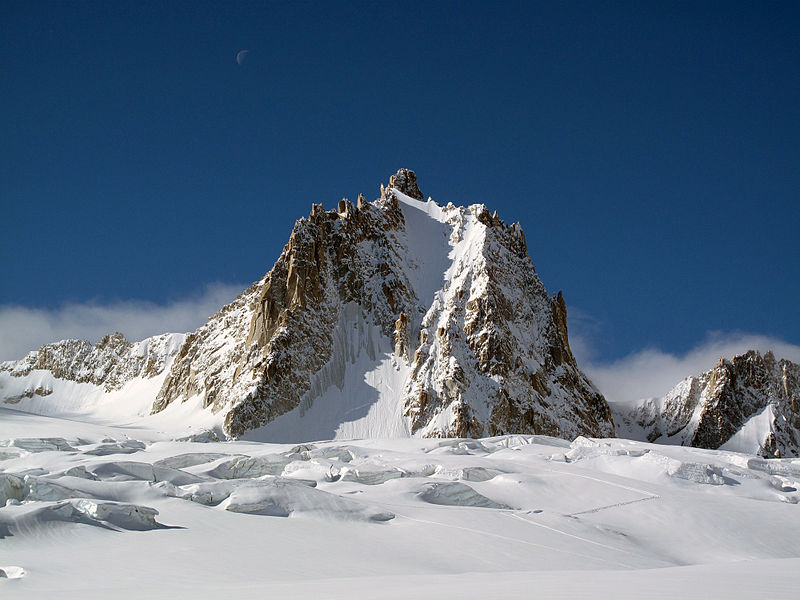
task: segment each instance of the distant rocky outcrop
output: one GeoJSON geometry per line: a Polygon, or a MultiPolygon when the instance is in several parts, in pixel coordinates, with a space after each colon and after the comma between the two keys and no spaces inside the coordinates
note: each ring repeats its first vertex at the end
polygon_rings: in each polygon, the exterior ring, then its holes
{"type": "Polygon", "coordinates": [[[800,366],[785,359],[777,360],[771,352],[764,354],[751,350],[730,360],[722,359],[710,370],[696,377],[690,377],[681,382],[664,397],[645,400],[632,407],[614,406],[614,418],[620,436],[656,442],[714,449],[722,447],[769,457],[800,456],[800,366]]]}
{"type": "MultiPolygon", "coordinates": [[[[119,389],[130,380],[137,377],[153,377],[161,374],[184,340],[183,334],[164,334],[133,343],[126,340],[122,333],[117,332],[106,336],[95,345],[85,340],[66,340],[43,345],[38,351],[32,352],[20,360],[0,363],[0,372],[7,372],[13,377],[25,377],[35,370],[48,370],[55,378],[101,386],[107,391],[119,389]]],[[[15,400],[34,395],[47,396],[52,392],[46,388],[38,388],[25,393],[15,400]]]]}
{"type": "Polygon", "coordinates": [[[550,299],[533,268],[519,224],[507,225],[481,205],[462,207],[424,202],[414,172],[401,168],[374,202],[341,200],[333,211],[314,204],[310,216],[297,221],[285,248],[269,273],[185,340],[153,405],[154,413],[199,394],[205,407],[224,415],[224,433],[236,437],[291,411],[307,411],[331,384],[340,386],[362,350],[373,361],[389,360],[402,383],[401,389],[376,389],[377,395],[390,393],[401,406],[409,434],[432,436],[480,436],[514,432],[541,433],[570,438],[580,434],[609,437],[615,433],[607,403],[578,368],[567,341],[565,304],[560,293],[550,299]],[[357,345],[342,342],[360,331],[357,345]]]}

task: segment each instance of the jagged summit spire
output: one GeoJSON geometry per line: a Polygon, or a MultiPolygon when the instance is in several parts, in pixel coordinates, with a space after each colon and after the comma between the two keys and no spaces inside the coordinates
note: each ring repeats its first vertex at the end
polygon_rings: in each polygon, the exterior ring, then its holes
{"type": "Polygon", "coordinates": [[[562,298],[551,299],[530,261],[520,229],[507,226],[483,206],[425,205],[414,171],[400,168],[381,188],[381,200],[369,204],[360,197],[357,208],[343,200],[334,212],[315,204],[310,218],[297,221],[286,246],[268,274],[189,337],[171,367],[152,406],[155,413],[197,395],[212,414],[220,413],[224,434],[235,437],[258,428],[260,434],[276,440],[291,430],[308,439],[333,437],[328,425],[350,437],[440,436],[477,437],[507,433],[533,433],[571,438],[581,435],[605,437],[615,433],[607,402],[578,368],[567,343],[566,308],[562,298]]]}
{"type": "Polygon", "coordinates": [[[424,200],[424,195],[420,190],[417,183],[417,177],[414,171],[404,168],[400,168],[394,176],[390,176],[388,188],[393,188],[410,197],[419,200],[424,200]]]}

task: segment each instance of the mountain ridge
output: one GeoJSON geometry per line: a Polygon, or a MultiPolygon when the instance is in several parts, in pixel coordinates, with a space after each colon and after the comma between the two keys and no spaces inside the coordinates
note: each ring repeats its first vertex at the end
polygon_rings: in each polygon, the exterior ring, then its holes
{"type": "MultiPolygon", "coordinates": [[[[400,169],[374,202],[341,200],[333,211],[315,203],[309,216],[298,220],[282,253],[269,272],[192,333],[160,363],[166,365],[149,379],[161,381],[150,411],[155,415],[191,400],[204,412],[216,415],[225,434],[233,438],[269,425],[280,418],[293,420],[298,436],[328,402],[349,414],[331,433],[477,437],[509,432],[607,436],[615,433],[607,403],[578,367],[567,342],[566,306],[560,293],[550,298],[535,271],[519,224],[507,225],[483,205],[464,207],[425,201],[413,171],[400,169]],[[367,402],[344,397],[347,390],[367,402]]],[[[82,343],[80,357],[92,354],[82,343]]],[[[131,371],[137,377],[148,376],[148,371],[131,371]]]]}

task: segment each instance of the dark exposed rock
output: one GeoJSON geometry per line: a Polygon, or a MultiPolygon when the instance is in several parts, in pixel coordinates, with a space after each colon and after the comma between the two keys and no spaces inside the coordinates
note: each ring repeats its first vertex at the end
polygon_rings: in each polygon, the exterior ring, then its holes
{"type": "Polygon", "coordinates": [[[784,359],[777,361],[771,351],[762,356],[758,351],[751,350],[730,360],[722,359],[707,373],[686,379],[663,398],[646,401],[629,410],[616,408],[618,425],[632,437],[643,437],[649,441],[673,443],[711,449],[716,449],[730,441],[751,419],[762,415],[767,417],[751,425],[762,427],[755,432],[761,439],[759,448],[741,449],[760,453],[763,457],[796,456],[800,453],[800,415],[797,408],[800,397],[800,366],[784,359]]]}
{"type": "Polygon", "coordinates": [[[34,389],[27,389],[20,394],[8,397],[4,399],[4,403],[9,404],[17,404],[22,400],[32,398],[35,396],[39,396],[43,397],[53,394],[52,389],[39,386],[34,389]]]}
{"type": "Polygon", "coordinates": [[[418,187],[416,174],[409,169],[401,168],[396,174],[390,177],[388,188],[393,188],[410,197],[419,200],[424,200],[424,196],[418,187]]]}

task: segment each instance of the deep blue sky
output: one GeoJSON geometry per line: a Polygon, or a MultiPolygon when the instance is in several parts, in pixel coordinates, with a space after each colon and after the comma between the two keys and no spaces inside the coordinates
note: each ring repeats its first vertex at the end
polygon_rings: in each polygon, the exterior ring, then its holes
{"type": "Polygon", "coordinates": [[[379,184],[402,165],[418,171],[423,192],[441,202],[485,203],[507,221],[521,220],[535,266],[551,293],[563,288],[568,305],[587,314],[603,357],[610,360],[649,345],[684,352],[711,330],[756,332],[800,343],[800,247],[800,4],[795,2],[738,4],[656,3],[347,3],[5,2],[0,7],[0,197],[2,212],[0,303],[52,309],[68,302],[140,299],[163,303],[193,294],[210,282],[250,282],[263,276],[277,257],[295,221],[319,201],[332,208],[341,196],[375,198],[379,184]],[[241,48],[252,51],[240,67],[234,57],[241,48]]]}

